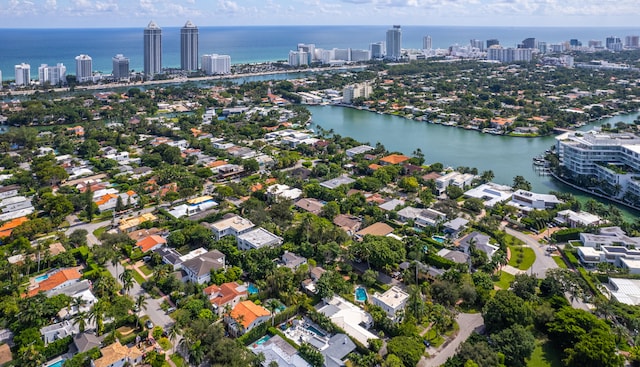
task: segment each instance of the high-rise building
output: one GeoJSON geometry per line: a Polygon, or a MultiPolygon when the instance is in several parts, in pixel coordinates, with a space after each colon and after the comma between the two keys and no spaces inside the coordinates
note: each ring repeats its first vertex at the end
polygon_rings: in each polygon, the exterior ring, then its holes
{"type": "Polygon", "coordinates": [[[229,55],[208,54],[202,56],[201,61],[202,69],[207,75],[222,74],[229,74],[231,71],[231,59],[229,55]]]}
{"type": "Polygon", "coordinates": [[[602,41],[598,40],[589,40],[588,45],[589,48],[602,48],[602,41]]]}
{"type": "Polygon", "coordinates": [[[114,79],[124,79],[129,78],[130,73],[129,66],[129,58],[124,57],[122,54],[118,54],[112,58],[112,67],[113,65],[112,73],[114,79]]]}
{"type": "Polygon", "coordinates": [[[353,49],[351,49],[351,52],[350,61],[355,62],[359,62],[368,61],[371,59],[371,55],[369,50],[353,49]]]}
{"type": "Polygon", "coordinates": [[[2,89],[2,72],[0,69],[0,89],[2,89]]]}
{"type": "Polygon", "coordinates": [[[488,50],[491,46],[500,45],[499,40],[497,39],[488,39],[486,42],[486,47],[488,50]]]}
{"type": "Polygon", "coordinates": [[[432,40],[431,36],[427,35],[423,37],[423,49],[426,50],[431,50],[432,48],[432,40]]]}
{"type": "Polygon", "coordinates": [[[76,64],[76,80],[80,83],[90,81],[92,80],[92,59],[89,55],[81,54],[75,58],[76,64]]]}
{"type": "Polygon", "coordinates": [[[622,43],[619,37],[611,36],[606,38],[605,42],[605,46],[608,50],[617,51],[621,51],[623,47],[622,48],[622,43]]]}
{"type": "Polygon", "coordinates": [[[61,63],[59,63],[55,66],[48,66],[47,64],[43,64],[38,68],[39,82],[40,85],[44,85],[48,83],[49,85],[54,86],[60,85],[62,83],[66,82],[66,67],[61,63]]]}
{"type": "Polygon", "coordinates": [[[384,57],[385,48],[384,46],[384,42],[380,41],[381,42],[372,43],[371,42],[370,47],[371,57],[374,59],[380,59],[384,57]]]}
{"type": "Polygon", "coordinates": [[[640,46],[640,36],[636,35],[625,36],[625,47],[630,48],[639,48],[640,46]]]}
{"type": "Polygon", "coordinates": [[[309,63],[309,56],[308,52],[304,51],[290,51],[289,54],[288,61],[289,65],[293,66],[297,66],[308,65],[309,63]]]}
{"type": "Polygon", "coordinates": [[[184,27],[181,28],[181,70],[191,71],[198,70],[198,43],[199,33],[198,29],[191,21],[187,21],[184,27]]]}
{"type": "Polygon", "coordinates": [[[352,61],[350,60],[351,54],[351,50],[350,48],[342,49],[335,48],[333,49],[334,53],[334,60],[348,61],[352,61]]]}
{"type": "Polygon", "coordinates": [[[569,43],[571,47],[580,47],[582,46],[582,42],[577,39],[570,39],[569,43]]]}
{"type": "Polygon", "coordinates": [[[534,38],[526,38],[526,39],[522,41],[522,46],[524,46],[520,48],[531,49],[535,49],[536,47],[536,39],[534,38]]]}
{"type": "Polygon", "coordinates": [[[15,69],[15,84],[18,86],[22,86],[29,85],[30,83],[30,65],[25,63],[21,63],[21,64],[15,66],[14,71],[15,69]]]}
{"type": "Polygon", "coordinates": [[[386,53],[385,57],[392,60],[396,60],[400,59],[401,55],[402,38],[401,27],[400,25],[393,25],[392,29],[387,30],[386,35],[386,53]]]}
{"type": "Polygon", "coordinates": [[[497,45],[494,45],[487,50],[487,60],[497,61],[505,63],[512,62],[524,61],[528,62],[532,60],[533,50],[528,48],[503,48],[497,45]]]}
{"type": "Polygon", "coordinates": [[[162,69],[162,32],[160,27],[152,20],[144,31],[144,75],[153,77],[153,75],[161,73],[162,69]]]}
{"type": "Polygon", "coordinates": [[[309,44],[299,43],[297,46],[298,51],[306,52],[308,56],[309,60],[308,58],[307,65],[315,60],[315,44],[309,44]]]}
{"type": "Polygon", "coordinates": [[[470,46],[479,50],[480,51],[484,51],[484,42],[481,40],[475,39],[471,39],[470,42],[470,46]]]}

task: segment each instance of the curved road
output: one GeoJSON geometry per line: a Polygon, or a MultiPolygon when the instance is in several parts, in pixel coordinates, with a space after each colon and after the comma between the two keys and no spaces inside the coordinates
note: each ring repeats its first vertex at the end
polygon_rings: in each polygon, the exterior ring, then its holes
{"type": "Polygon", "coordinates": [[[440,366],[446,362],[448,358],[453,356],[456,352],[460,344],[461,344],[470,336],[472,332],[477,330],[484,325],[484,321],[480,313],[472,314],[461,313],[457,316],[456,320],[459,326],[459,331],[455,338],[443,348],[437,351],[435,348],[428,348],[428,353],[435,357],[427,359],[423,355],[417,366],[422,367],[435,367],[440,366]]]}
{"type": "Polygon", "coordinates": [[[534,251],[536,258],[532,266],[527,272],[534,275],[538,278],[542,279],[546,277],[546,270],[558,268],[558,264],[552,259],[552,256],[543,249],[544,245],[542,245],[534,238],[521,232],[520,232],[507,227],[503,229],[509,234],[521,240],[534,251]]]}

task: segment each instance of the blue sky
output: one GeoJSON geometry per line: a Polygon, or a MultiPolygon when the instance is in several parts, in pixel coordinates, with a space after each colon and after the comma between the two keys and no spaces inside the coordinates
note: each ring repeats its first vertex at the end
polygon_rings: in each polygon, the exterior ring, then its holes
{"type": "Polygon", "coordinates": [[[505,26],[636,26],[640,15],[639,0],[0,0],[0,28],[144,27],[152,18],[161,26],[182,26],[188,18],[200,26],[267,25],[383,25],[389,24],[420,25],[505,26]]]}

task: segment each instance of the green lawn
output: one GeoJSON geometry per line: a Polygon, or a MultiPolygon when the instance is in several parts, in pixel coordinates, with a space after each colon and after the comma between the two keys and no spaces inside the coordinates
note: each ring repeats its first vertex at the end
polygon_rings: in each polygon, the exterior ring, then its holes
{"type": "Polygon", "coordinates": [[[564,260],[561,256],[552,256],[552,259],[557,263],[559,267],[563,269],[567,269],[568,268],[564,260]]]}
{"type": "Polygon", "coordinates": [[[432,328],[424,335],[424,339],[426,339],[430,342],[432,347],[436,348],[443,344],[445,340],[442,336],[437,335],[437,334],[434,328],[432,328]]]}
{"type": "Polygon", "coordinates": [[[96,238],[100,238],[100,237],[107,229],[107,227],[100,227],[93,231],[93,235],[94,234],[96,238]]]}
{"type": "Polygon", "coordinates": [[[515,280],[515,276],[504,271],[501,271],[501,273],[499,279],[500,280],[494,281],[494,284],[504,290],[508,289],[511,283],[515,280]]]}
{"type": "Polygon", "coordinates": [[[149,276],[153,274],[153,270],[151,269],[146,265],[143,265],[137,268],[141,271],[141,272],[147,276],[149,276]]]}
{"type": "Polygon", "coordinates": [[[133,277],[136,282],[141,285],[141,284],[145,282],[145,280],[136,270],[132,271],[133,277]]]}
{"type": "Polygon", "coordinates": [[[528,270],[532,265],[535,261],[536,256],[534,252],[531,248],[527,247],[515,246],[509,246],[511,253],[511,258],[508,264],[521,270],[528,270]],[[522,260],[520,264],[518,264],[519,255],[521,252],[523,255],[522,260]]]}
{"type": "Polygon", "coordinates": [[[186,362],[185,361],[179,354],[175,353],[170,355],[170,359],[173,361],[176,366],[177,367],[182,367],[186,366],[186,362]]]}
{"type": "Polygon", "coordinates": [[[559,367],[563,366],[563,364],[557,350],[553,346],[551,342],[547,340],[536,340],[536,346],[530,358],[527,362],[526,367],[559,367]]]}

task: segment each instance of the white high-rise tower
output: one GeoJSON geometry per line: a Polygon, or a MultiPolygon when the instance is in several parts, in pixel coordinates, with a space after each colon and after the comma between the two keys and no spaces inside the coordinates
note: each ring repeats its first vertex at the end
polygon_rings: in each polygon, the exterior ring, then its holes
{"type": "Polygon", "coordinates": [[[18,65],[15,65],[15,84],[18,86],[22,86],[29,85],[30,81],[30,65],[25,63],[22,63],[18,65]]]}
{"type": "Polygon", "coordinates": [[[92,59],[89,55],[81,54],[75,58],[76,64],[76,80],[80,83],[84,82],[91,81],[92,77],[92,59]]]}
{"type": "Polygon", "coordinates": [[[151,76],[161,73],[162,69],[162,32],[160,27],[152,20],[144,31],[144,75],[151,76]]]}
{"type": "Polygon", "coordinates": [[[198,29],[190,20],[185,25],[181,30],[181,70],[191,71],[198,70],[198,39],[199,33],[198,29]]]}

